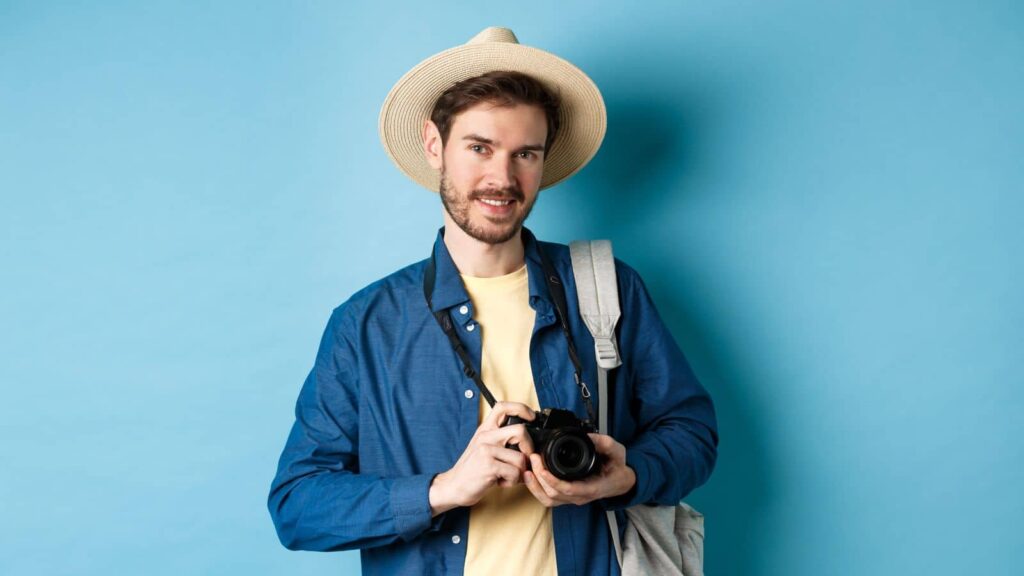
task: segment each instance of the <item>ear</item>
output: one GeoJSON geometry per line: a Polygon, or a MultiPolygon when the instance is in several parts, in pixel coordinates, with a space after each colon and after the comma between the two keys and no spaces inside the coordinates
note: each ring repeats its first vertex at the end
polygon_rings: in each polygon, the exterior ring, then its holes
{"type": "Polygon", "coordinates": [[[422,133],[423,146],[426,159],[429,165],[436,170],[440,170],[443,164],[443,146],[438,127],[429,119],[425,121],[422,133]]]}

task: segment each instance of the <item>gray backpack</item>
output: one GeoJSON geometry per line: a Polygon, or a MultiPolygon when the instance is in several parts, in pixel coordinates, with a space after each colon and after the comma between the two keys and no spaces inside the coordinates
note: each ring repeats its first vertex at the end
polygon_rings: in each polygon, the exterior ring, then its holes
{"type": "MultiPolygon", "coordinates": [[[[704,516],[685,503],[674,506],[636,505],[625,510],[627,521],[621,543],[615,512],[607,511],[607,518],[618,562],[624,576],[655,575],[703,576],[704,516]]],[[[614,332],[620,313],[615,267],[611,244],[608,240],[572,241],[570,249],[581,315],[594,338],[598,368],[599,432],[607,435],[607,372],[621,364],[614,332]]]]}

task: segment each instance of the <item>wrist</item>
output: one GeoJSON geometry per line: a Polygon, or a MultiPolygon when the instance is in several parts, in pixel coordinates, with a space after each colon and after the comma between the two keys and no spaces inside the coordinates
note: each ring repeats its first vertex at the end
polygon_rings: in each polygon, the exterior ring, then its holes
{"type": "Polygon", "coordinates": [[[448,489],[449,479],[448,472],[436,474],[431,482],[428,493],[428,497],[432,518],[458,506],[453,502],[448,489]]]}
{"type": "Polygon", "coordinates": [[[636,472],[627,465],[623,465],[612,480],[609,489],[610,493],[605,496],[606,499],[612,499],[619,500],[625,495],[633,492],[637,482],[636,472]]]}
{"type": "Polygon", "coordinates": [[[637,480],[636,471],[631,467],[625,464],[624,469],[626,473],[627,480],[624,484],[624,488],[619,495],[627,493],[631,491],[635,487],[637,480]]]}

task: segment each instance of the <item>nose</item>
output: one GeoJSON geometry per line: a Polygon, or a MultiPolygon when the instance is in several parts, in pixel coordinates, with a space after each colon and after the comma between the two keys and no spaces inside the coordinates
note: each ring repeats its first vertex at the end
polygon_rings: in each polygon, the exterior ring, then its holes
{"type": "Polygon", "coordinates": [[[504,190],[512,186],[515,177],[513,164],[511,158],[500,155],[495,155],[488,164],[488,170],[483,183],[486,189],[504,190]]]}

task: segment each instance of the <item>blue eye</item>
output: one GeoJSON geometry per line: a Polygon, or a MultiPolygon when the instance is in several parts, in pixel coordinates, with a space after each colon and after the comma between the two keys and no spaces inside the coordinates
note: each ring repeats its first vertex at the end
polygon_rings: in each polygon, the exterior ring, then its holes
{"type": "Polygon", "coordinates": [[[480,152],[484,151],[484,149],[482,145],[478,144],[474,144],[469,148],[475,152],[480,152]]]}

